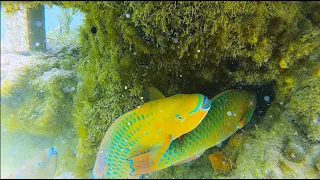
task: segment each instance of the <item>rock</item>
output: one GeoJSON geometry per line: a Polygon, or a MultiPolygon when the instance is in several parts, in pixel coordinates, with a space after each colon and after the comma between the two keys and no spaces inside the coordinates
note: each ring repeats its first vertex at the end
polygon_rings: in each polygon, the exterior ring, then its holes
{"type": "Polygon", "coordinates": [[[316,163],[316,167],[319,172],[320,170],[320,157],[319,157],[316,163]]]}
{"type": "Polygon", "coordinates": [[[75,87],[66,87],[61,90],[65,93],[67,93],[75,90],[75,87]]]}
{"type": "Polygon", "coordinates": [[[296,162],[301,162],[305,160],[305,158],[306,154],[303,147],[299,145],[292,142],[289,142],[284,148],[284,153],[286,158],[291,161],[296,162]]]}
{"type": "Polygon", "coordinates": [[[297,27],[298,28],[304,33],[309,33],[311,32],[313,27],[311,21],[307,19],[301,19],[299,22],[298,20],[297,27]]]}
{"type": "Polygon", "coordinates": [[[52,53],[55,54],[59,52],[62,48],[62,45],[57,45],[52,48],[52,53]]]}

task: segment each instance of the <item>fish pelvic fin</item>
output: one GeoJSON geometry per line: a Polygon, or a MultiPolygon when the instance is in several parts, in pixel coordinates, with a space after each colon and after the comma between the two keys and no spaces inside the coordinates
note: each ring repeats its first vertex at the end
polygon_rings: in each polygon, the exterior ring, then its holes
{"type": "Polygon", "coordinates": [[[148,152],[143,154],[129,158],[126,160],[130,161],[130,167],[132,170],[130,174],[129,175],[130,177],[138,175],[147,174],[145,173],[151,172],[153,171],[152,164],[150,162],[152,152],[148,152]]]}
{"type": "Polygon", "coordinates": [[[251,119],[256,108],[253,108],[251,109],[247,112],[246,113],[241,119],[238,123],[238,127],[241,128],[243,128],[245,124],[247,124],[250,120],[251,119]]]}

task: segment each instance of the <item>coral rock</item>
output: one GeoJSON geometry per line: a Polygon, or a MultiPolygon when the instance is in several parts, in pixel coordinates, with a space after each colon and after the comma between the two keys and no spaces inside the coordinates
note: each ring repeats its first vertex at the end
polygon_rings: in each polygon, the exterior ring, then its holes
{"type": "Polygon", "coordinates": [[[226,173],[230,171],[232,167],[231,160],[227,158],[220,152],[216,152],[214,153],[209,155],[209,160],[211,161],[212,167],[216,172],[221,173],[226,173]]]}
{"type": "Polygon", "coordinates": [[[285,146],[284,151],[284,153],[288,160],[289,159],[290,161],[297,162],[301,162],[305,160],[305,152],[303,148],[303,147],[300,146],[292,142],[290,142],[285,146]]]}

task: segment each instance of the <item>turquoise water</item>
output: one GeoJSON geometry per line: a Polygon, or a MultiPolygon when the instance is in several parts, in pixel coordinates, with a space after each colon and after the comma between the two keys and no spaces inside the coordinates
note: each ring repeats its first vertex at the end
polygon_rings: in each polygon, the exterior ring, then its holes
{"type": "MultiPolygon", "coordinates": [[[[62,13],[62,9],[56,6],[51,7],[53,8],[45,8],[46,31],[50,31],[51,30],[59,25],[59,22],[58,15],[62,13]]],[[[78,28],[81,24],[83,19],[83,14],[79,12],[77,12],[72,16],[73,18],[73,19],[70,25],[70,29],[74,29],[78,28]]]]}
{"type": "Polygon", "coordinates": [[[5,14],[3,9],[1,6],[1,42],[5,40],[5,23],[4,22],[5,18],[5,14]]]}
{"type": "MultiPolygon", "coordinates": [[[[54,5],[53,4],[52,8],[45,7],[45,23],[46,31],[48,32],[53,29],[59,26],[59,22],[58,15],[62,13],[62,9],[54,5]]],[[[70,30],[78,28],[81,24],[84,16],[83,15],[81,12],[77,12],[71,17],[73,17],[72,21],[70,24],[70,30]]],[[[2,7],[1,10],[1,41],[4,42],[6,41],[5,34],[6,30],[5,21],[6,16],[2,7]]]]}
{"type": "MultiPolygon", "coordinates": [[[[57,141],[54,143],[53,140],[58,140],[61,145],[57,146],[63,147],[65,142],[66,138],[61,136],[53,138],[49,136],[26,135],[23,130],[19,130],[14,132],[10,132],[5,128],[1,125],[1,164],[7,164],[1,167],[1,178],[5,178],[13,171],[27,160],[38,155],[38,152],[41,152],[54,144],[57,145],[57,141]],[[30,151],[30,149],[34,149],[34,151],[30,151]],[[26,152],[25,149],[29,149],[26,152]],[[10,143],[14,141],[15,143],[10,143]]],[[[52,8],[45,6],[45,26],[47,39],[49,37],[52,31],[55,34],[59,34],[59,25],[60,27],[59,17],[62,13],[62,9],[56,6],[52,6],[52,8]]],[[[9,58],[5,55],[1,55],[1,81],[5,75],[5,77],[14,77],[7,74],[7,72],[10,71],[16,67],[21,67],[22,64],[28,64],[27,61],[29,61],[26,57],[18,56],[15,58],[9,58]]],[[[5,47],[7,38],[6,37],[6,32],[7,30],[5,21],[7,17],[7,15],[1,6],[1,45],[5,47]]],[[[81,12],[76,12],[72,16],[72,20],[69,26],[70,30],[76,31],[82,23],[84,16],[81,12]]],[[[67,141],[69,145],[72,140],[75,148],[76,146],[76,140],[75,133],[72,129],[68,128],[63,136],[69,133],[68,137],[71,137],[71,141],[67,141]]],[[[68,151],[72,154],[75,149],[69,148],[68,151]]],[[[5,109],[1,109],[3,115],[7,114],[2,111],[5,109]]],[[[72,176],[67,174],[70,179],[72,176]]],[[[3,103],[3,97],[2,97],[1,103],[3,103]]],[[[1,119],[4,117],[2,115],[1,119]]],[[[3,85],[3,82],[0,84],[3,85]]],[[[59,167],[57,171],[59,171],[59,167]]],[[[12,73],[15,74],[16,72],[12,73]]]]}

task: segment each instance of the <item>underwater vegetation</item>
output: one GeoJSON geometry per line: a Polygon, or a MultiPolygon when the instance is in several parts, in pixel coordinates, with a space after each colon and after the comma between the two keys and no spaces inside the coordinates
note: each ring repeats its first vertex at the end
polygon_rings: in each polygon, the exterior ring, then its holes
{"type": "Polygon", "coordinates": [[[290,136],[285,139],[285,144],[283,150],[284,153],[286,158],[291,161],[296,162],[301,162],[305,160],[306,153],[308,152],[308,146],[306,142],[303,142],[304,139],[300,138],[298,137],[300,136],[296,136],[292,135],[294,136],[290,136]]]}
{"type": "Polygon", "coordinates": [[[215,171],[221,173],[227,172],[231,170],[232,166],[230,159],[226,158],[221,152],[218,151],[214,153],[209,155],[208,157],[211,162],[212,167],[214,170],[215,171]]]}
{"type": "MultiPolygon", "coordinates": [[[[60,175],[61,169],[72,169],[73,165],[67,162],[76,157],[74,147],[77,142],[76,135],[72,123],[72,114],[69,113],[73,106],[73,97],[75,92],[75,88],[77,84],[77,78],[71,69],[77,59],[64,52],[63,58],[58,58],[53,55],[35,54],[28,56],[5,54],[1,56],[2,67],[1,72],[5,81],[13,87],[7,92],[11,95],[2,95],[1,100],[1,135],[6,141],[1,142],[6,153],[10,147],[14,146],[12,143],[14,139],[17,139],[14,135],[11,139],[12,134],[4,135],[8,132],[15,132],[27,138],[24,140],[18,138],[17,144],[19,144],[32,153],[36,150],[37,143],[30,147],[23,141],[31,141],[30,134],[54,139],[52,141],[57,147],[61,153],[57,169],[56,175],[60,175]]],[[[1,87],[5,87],[4,83],[1,87]]]]}
{"type": "MultiPolygon", "coordinates": [[[[257,117],[245,128],[245,132],[235,134],[239,139],[230,138],[219,150],[234,163],[228,176],[235,177],[290,177],[293,172],[298,173],[297,177],[304,177],[305,169],[297,170],[301,166],[295,162],[308,163],[308,152],[298,139],[284,144],[284,139],[296,132],[307,141],[310,146],[320,141],[320,72],[319,46],[320,38],[319,2],[182,2],[90,2],[47,1],[39,2],[1,2],[2,6],[10,13],[22,8],[29,8],[42,4],[52,4],[80,11],[85,14],[84,23],[80,30],[80,54],[75,58],[66,57],[39,72],[36,67],[26,71],[37,75],[29,76],[33,81],[29,85],[27,78],[21,77],[18,83],[12,86],[9,80],[2,82],[1,91],[5,114],[7,120],[3,122],[13,129],[23,128],[33,134],[42,134],[49,129],[53,129],[49,134],[56,135],[67,125],[74,126],[77,136],[77,142],[74,175],[79,178],[89,177],[99,145],[107,129],[116,118],[144,103],[143,88],[151,83],[168,96],[178,93],[201,93],[211,97],[227,89],[249,85],[259,86],[274,83],[275,96],[264,117],[257,117]],[[28,103],[14,104],[17,94],[27,94],[21,97],[24,102],[31,102],[32,106],[28,103]],[[41,81],[42,71],[51,77],[48,84],[41,81]],[[11,106],[18,106],[19,113],[13,113],[11,106]],[[63,88],[75,89],[67,93],[62,92],[63,88]],[[33,116],[39,119],[35,123],[33,116]],[[38,93],[41,88],[44,93],[38,93]],[[26,123],[21,124],[18,119],[26,123]]],[[[167,177],[173,174],[177,177],[194,177],[189,173],[198,171],[198,177],[226,177],[222,175],[213,175],[207,152],[194,162],[197,166],[180,165],[168,168],[158,173],[154,173],[156,177],[167,177]]],[[[312,168],[316,168],[316,162],[312,162],[312,168]]]]}
{"type": "MultiPolygon", "coordinates": [[[[74,93],[71,89],[75,87],[77,82],[76,78],[71,71],[52,68],[54,66],[58,66],[58,58],[50,58],[45,61],[42,61],[38,58],[34,58],[29,62],[34,62],[23,67],[22,71],[17,78],[11,78],[11,91],[7,91],[7,93],[11,94],[12,98],[8,99],[3,98],[4,105],[1,107],[3,116],[8,116],[8,118],[3,118],[1,122],[4,126],[2,127],[9,129],[13,128],[18,129],[23,129],[39,135],[58,135],[67,124],[70,123],[70,113],[68,113],[71,109],[73,105],[72,101],[73,97],[71,94],[74,93]],[[16,112],[16,107],[20,111],[16,112]]],[[[4,82],[10,78],[8,74],[4,82]]],[[[2,87],[6,88],[6,83],[2,87]]],[[[68,59],[69,63],[73,60],[68,59]]]]}

